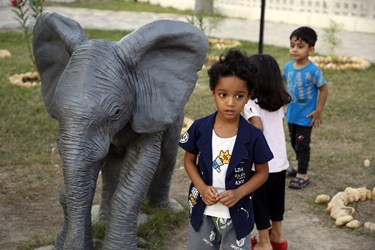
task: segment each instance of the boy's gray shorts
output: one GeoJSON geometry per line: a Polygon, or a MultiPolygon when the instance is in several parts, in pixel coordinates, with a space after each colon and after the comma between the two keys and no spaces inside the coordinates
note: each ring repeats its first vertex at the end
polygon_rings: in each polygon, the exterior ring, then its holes
{"type": "Polygon", "coordinates": [[[221,245],[223,250],[247,250],[251,249],[251,245],[250,234],[246,236],[240,240],[237,240],[234,228],[231,219],[226,219],[208,216],[204,215],[202,219],[202,223],[198,231],[196,232],[189,222],[188,237],[188,250],[219,250],[221,245]]]}

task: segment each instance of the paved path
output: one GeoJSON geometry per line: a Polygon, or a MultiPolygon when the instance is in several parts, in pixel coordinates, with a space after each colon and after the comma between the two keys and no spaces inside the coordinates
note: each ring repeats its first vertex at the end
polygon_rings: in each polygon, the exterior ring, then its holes
{"type": "MultiPolygon", "coordinates": [[[[160,14],[141,12],[113,11],[108,11],[76,8],[54,7],[47,7],[46,11],[54,11],[78,21],[84,28],[107,29],[132,30],[152,21],[162,19],[170,19],[174,20],[187,21],[186,16],[171,14],[160,14]]],[[[337,48],[335,54],[340,55],[362,57],[375,64],[375,51],[374,47],[375,41],[375,34],[355,32],[341,31],[338,35],[342,42],[341,46],[337,48]]],[[[217,29],[211,31],[209,35],[220,38],[227,38],[245,40],[255,42],[259,42],[259,20],[254,20],[230,18],[225,18],[217,29]]],[[[264,43],[284,47],[289,47],[289,34],[298,26],[276,23],[266,22],[264,32],[264,43]]],[[[9,7],[1,7],[0,12],[0,29],[5,28],[15,28],[19,26],[18,22],[14,19],[14,14],[9,7]]],[[[313,27],[318,34],[318,41],[316,47],[317,53],[326,54],[327,52],[322,38],[324,33],[323,29],[319,28],[313,27]]]]}

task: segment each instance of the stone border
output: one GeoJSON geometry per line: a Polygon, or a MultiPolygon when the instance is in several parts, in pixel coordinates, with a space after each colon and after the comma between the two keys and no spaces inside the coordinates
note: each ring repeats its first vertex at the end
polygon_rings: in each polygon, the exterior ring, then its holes
{"type": "Polygon", "coordinates": [[[10,58],[11,56],[11,55],[10,51],[4,49],[0,49],[0,58],[10,58]]]}
{"type": "MultiPolygon", "coordinates": [[[[355,212],[354,208],[346,205],[359,201],[371,200],[375,201],[375,186],[372,191],[364,187],[355,188],[347,187],[344,191],[340,192],[335,195],[331,199],[329,195],[323,194],[318,195],[315,200],[315,203],[319,204],[323,204],[328,203],[325,211],[330,214],[331,218],[335,220],[335,226],[340,227],[344,225],[349,228],[354,229],[360,227],[361,223],[357,220],[355,220],[353,216],[355,212]]],[[[375,222],[370,222],[364,222],[364,228],[375,234],[375,222]]]]}
{"type": "Polygon", "coordinates": [[[40,77],[38,72],[34,71],[35,72],[29,72],[18,74],[13,75],[8,78],[11,83],[18,86],[27,87],[37,86],[40,85],[40,77]]]}
{"type": "Polygon", "coordinates": [[[321,69],[342,70],[364,70],[370,67],[371,67],[371,63],[365,59],[364,58],[356,57],[334,56],[312,56],[311,55],[310,60],[317,64],[321,69]]]}
{"type": "Polygon", "coordinates": [[[226,48],[231,48],[236,47],[241,45],[241,42],[240,42],[236,40],[225,39],[213,38],[208,38],[209,47],[214,49],[223,50],[228,49],[226,48]]]}

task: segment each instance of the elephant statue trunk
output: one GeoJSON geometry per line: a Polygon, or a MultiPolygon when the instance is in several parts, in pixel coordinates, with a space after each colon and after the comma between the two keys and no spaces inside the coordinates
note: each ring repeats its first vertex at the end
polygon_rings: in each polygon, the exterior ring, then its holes
{"type": "Polygon", "coordinates": [[[57,249],[92,249],[93,247],[91,225],[91,209],[96,187],[96,182],[101,166],[100,162],[94,163],[87,167],[87,163],[80,162],[74,159],[76,157],[70,157],[72,160],[64,158],[66,154],[62,156],[63,162],[64,185],[60,192],[60,204],[62,205],[64,212],[64,223],[60,232],[56,240],[56,245],[57,249]],[[84,239],[78,242],[75,239],[84,239]]]}
{"type": "Polygon", "coordinates": [[[60,202],[64,210],[64,223],[55,243],[57,249],[93,249],[93,242],[91,234],[91,210],[98,174],[101,169],[103,183],[101,216],[109,220],[102,249],[136,249],[137,216],[142,202],[146,195],[153,204],[158,205],[170,204],[169,193],[170,182],[175,164],[184,108],[196,84],[198,78],[197,74],[205,61],[208,44],[206,36],[197,27],[185,22],[162,20],[147,24],[137,29],[116,42],[101,40],[88,40],[81,25],[73,20],[53,12],[43,12],[35,23],[33,34],[33,48],[37,67],[41,77],[41,89],[47,112],[60,123],[58,145],[63,165],[64,184],[60,192],[60,202]]]}

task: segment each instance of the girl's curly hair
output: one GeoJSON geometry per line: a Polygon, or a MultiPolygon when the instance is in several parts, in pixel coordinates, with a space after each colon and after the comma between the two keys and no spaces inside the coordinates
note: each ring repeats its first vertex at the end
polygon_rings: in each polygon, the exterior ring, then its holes
{"type": "Polygon", "coordinates": [[[220,78],[230,76],[235,76],[243,80],[247,83],[247,87],[250,94],[252,87],[252,77],[254,79],[255,71],[248,62],[248,58],[246,52],[233,49],[229,49],[226,54],[220,56],[219,61],[213,64],[208,71],[209,81],[209,87],[213,92],[220,78]]]}

